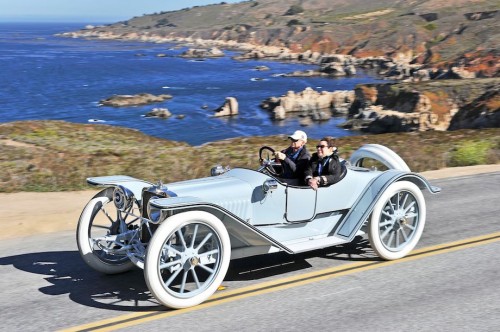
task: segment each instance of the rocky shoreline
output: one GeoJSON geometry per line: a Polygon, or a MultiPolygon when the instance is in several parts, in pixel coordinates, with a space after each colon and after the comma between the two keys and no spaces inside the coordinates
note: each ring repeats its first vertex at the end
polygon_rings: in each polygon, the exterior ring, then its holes
{"type": "MultiPolygon", "coordinates": [[[[61,33],[60,37],[150,42],[155,43],[174,43],[190,48],[180,56],[199,59],[224,56],[224,48],[241,52],[233,59],[241,61],[256,59],[314,64],[318,69],[288,73],[283,76],[311,77],[315,76],[330,77],[354,76],[359,68],[369,69],[396,83],[360,85],[353,91],[315,91],[310,88],[300,91],[289,91],[280,96],[272,96],[261,102],[261,107],[269,111],[272,118],[279,121],[291,113],[299,114],[310,121],[326,121],[332,116],[345,115],[347,121],[342,124],[343,128],[360,130],[371,133],[437,130],[441,131],[465,128],[477,128],[500,127],[500,80],[494,55],[487,66],[470,66],[475,60],[452,61],[446,66],[430,61],[417,61],[413,52],[395,52],[391,55],[374,55],[366,56],[334,53],[309,49],[302,51],[296,47],[288,47],[271,42],[267,45],[260,44],[256,39],[238,38],[250,34],[253,27],[242,25],[227,27],[234,37],[223,37],[220,31],[213,30],[213,38],[208,39],[202,32],[184,33],[178,29],[167,34],[157,22],[158,29],[132,27],[129,21],[107,26],[89,26],[79,31],[61,33]]],[[[238,114],[237,100],[229,95],[225,103],[215,111],[215,116],[230,116],[238,114]]],[[[289,29],[294,36],[316,33],[304,26],[289,29]]],[[[486,16],[466,16],[467,20],[478,19],[494,19],[496,12],[490,10],[486,16]]],[[[421,16],[430,22],[437,20],[437,15],[421,16]]],[[[457,35],[463,32],[454,30],[457,35]]],[[[176,29],[171,23],[169,28],[176,29]]],[[[258,3],[251,6],[257,7],[258,3]]]]}
{"type": "Polygon", "coordinates": [[[380,75],[390,80],[396,80],[408,82],[419,82],[434,79],[465,79],[476,78],[477,74],[462,67],[452,65],[449,69],[441,68],[428,68],[423,64],[412,64],[409,59],[394,58],[383,56],[357,57],[350,55],[315,52],[309,50],[304,52],[294,52],[290,49],[285,47],[258,45],[243,42],[233,41],[196,39],[191,37],[170,37],[148,32],[143,33],[135,32],[127,32],[127,30],[110,30],[103,26],[87,26],[85,29],[57,34],[60,37],[104,40],[135,41],[162,44],[171,43],[189,47],[180,57],[193,58],[204,58],[225,56],[221,49],[228,49],[240,52],[242,54],[232,57],[236,60],[245,60],[254,59],[297,62],[318,65],[318,70],[298,71],[284,75],[308,77],[317,76],[332,77],[351,76],[356,74],[356,68],[374,69],[380,75]]]}

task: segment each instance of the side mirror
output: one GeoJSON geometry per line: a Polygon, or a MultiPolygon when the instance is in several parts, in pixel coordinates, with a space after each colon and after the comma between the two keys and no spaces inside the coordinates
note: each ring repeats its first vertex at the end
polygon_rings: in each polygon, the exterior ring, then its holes
{"type": "Polygon", "coordinates": [[[263,190],[266,194],[270,191],[277,189],[278,185],[278,184],[277,180],[273,179],[267,179],[263,184],[263,190]]]}

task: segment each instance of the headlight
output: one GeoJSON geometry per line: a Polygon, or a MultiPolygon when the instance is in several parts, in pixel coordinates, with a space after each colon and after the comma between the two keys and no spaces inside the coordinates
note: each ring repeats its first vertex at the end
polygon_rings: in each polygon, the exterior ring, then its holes
{"type": "Polygon", "coordinates": [[[117,209],[122,210],[122,211],[127,209],[132,205],[134,197],[132,192],[124,187],[122,186],[117,186],[114,191],[113,194],[113,201],[117,209]]]}
{"type": "MultiPolygon", "coordinates": [[[[147,209],[147,214],[148,218],[151,222],[156,224],[162,222],[167,216],[167,212],[165,212],[161,209],[151,205],[152,204],[148,204],[147,209]]],[[[151,201],[153,199],[159,198],[157,197],[151,197],[151,201]]]]}
{"type": "Polygon", "coordinates": [[[217,176],[225,173],[230,170],[230,167],[228,166],[224,167],[220,165],[214,166],[216,167],[211,168],[211,176],[217,176]]]}
{"type": "Polygon", "coordinates": [[[153,223],[157,223],[160,221],[161,215],[161,209],[148,205],[147,211],[148,217],[153,223]]]}

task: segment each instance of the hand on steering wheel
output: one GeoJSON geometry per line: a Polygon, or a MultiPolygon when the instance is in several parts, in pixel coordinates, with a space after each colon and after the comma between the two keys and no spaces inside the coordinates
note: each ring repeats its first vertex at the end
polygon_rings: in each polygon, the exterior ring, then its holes
{"type": "Polygon", "coordinates": [[[270,147],[266,146],[264,146],[260,148],[259,153],[259,163],[272,175],[276,176],[280,176],[283,172],[279,172],[272,166],[275,165],[274,157],[275,155],[275,150],[270,147]],[[268,151],[267,152],[266,158],[263,157],[264,153],[264,151],[268,151]]]}

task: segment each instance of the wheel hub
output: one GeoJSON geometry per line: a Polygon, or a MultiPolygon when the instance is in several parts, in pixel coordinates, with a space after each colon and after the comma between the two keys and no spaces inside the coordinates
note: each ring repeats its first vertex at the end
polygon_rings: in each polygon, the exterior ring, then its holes
{"type": "Polygon", "coordinates": [[[393,231],[399,231],[403,226],[408,224],[407,220],[405,216],[405,212],[404,211],[399,209],[399,210],[394,211],[393,220],[393,231]]]}
{"type": "Polygon", "coordinates": [[[184,268],[186,271],[200,264],[200,259],[198,256],[196,251],[192,249],[187,249],[186,251],[182,253],[182,260],[184,268]]]}
{"type": "Polygon", "coordinates": [[[200,261],[199,257],[191,257],[190,262],[193,267],[198,265],[200,262],[200,261]]]}

